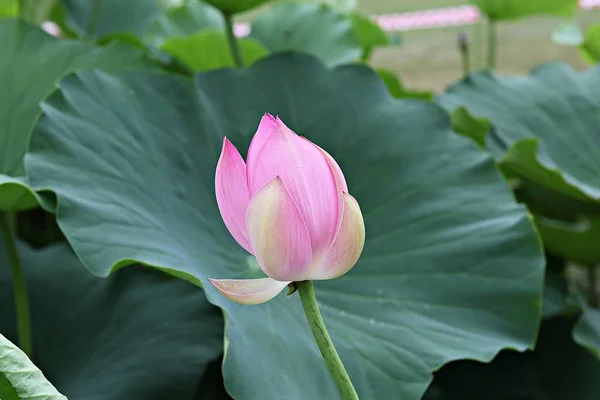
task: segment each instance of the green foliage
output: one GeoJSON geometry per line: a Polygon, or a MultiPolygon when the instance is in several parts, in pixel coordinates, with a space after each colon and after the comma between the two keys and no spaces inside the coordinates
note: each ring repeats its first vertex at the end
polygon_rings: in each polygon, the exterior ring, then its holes
{"type": "MultiPolygon", "coordinates": [[[[580,74],[561,64],[549,64],[536,69],[530,76],[522,78],[504,78],[488,73],[475,73],[450,88],[438,101],[448,110],[456,110],[465,107],[473,114],[491,120],[492,127],[485,137],[486,146],[494,155],[507,176],[518,179],[516,192],[519,199],[527,204],[535,216],[535,221],[547,252],[569,261],[593,268],[600,260],[597,244],[600,239],[600,180],[599,154],[600,144],[600,96],[596,86],[600,79],[600,68],[596,67],[580,74]]],[[[575,341],[597,353],[600,341],[597,310],[588,308],[584,300],[581,320],[574,331],[575,341]]],[[[590,277],[589,304],[595,304],[597,285],[595,278],[590,277]]],[[[476,138],[481,133],[474,127],[464,126],[469,135],[476,138]]]]}
{"type": "Polygon", "coordinates": [[[592,63],[597,63],[600,59],[600,24],[596,24],[591,27],[586,31],[585,35],[584,40],[580,47],[582,54],[586,60],[592,63]]]}
{"type": "Polygon", "coordinates": [[[600,374],[600,364],[586,351],[573,342],[570,331],[573,325],[572,318],[557,317],[543,323],[535,351],[522,354],[507,351],[499,354],[492,363],[486,365],[470,361],[466,361],[450,364],[437,373],[425,400],[479,400],[483,399],[502,400],[540,399],[551,400],[586,400],[598,398],[600,394],[600,384],[596,377],[600,374]]]}
{"type": "MultiPolygon", "coordinates": [[[[225,34],[221,31],[209,30],[205,30],[191,36],[170,38],[162,45],[161,50],[175,58],[195,72],[201,72],[226,67],[234,67],[234,62],[227,41],[225,34]]],[[[239,44],[244,64],[248,66],[267,55],[268,51],[258,42],[251,38],[244,38],[239,40],[239,44]]]]}
{"type": "Polygon", "coordinates": [[[521,0],[470,0],[470,2],[476,5],[492,20],[507,20],[519,18],[532,15],[537,15],[541,14],[564,17],[572,16],[576,13],[578,5],[578,0],[529,0],[525,1],[521,0]]]}
{"type": "Polygon", "coordinates": [[[573,333],[573,338],[575,342],[585,347],[589,350],[600,360],[600,310],[595,309],[584,306],[584,312],[574,328],[573,333]]]}
{"type": "Polygon", "coordinates": [[[362,59],[367,61],[373,49],[378,46],[386,46],[390,41],[386,33],[373,21],[369,17],[355,11],[350,14],[355,36],[363,50],[362,59]]]}
{"type": "Polygon", "coordinates": [[[419,91],[413,91],[408,89],[404,87],[400,81],[397,76],[390,71],[383,69],[377,69],[376,71],[385,84],[389,91],[391,95],[397,98],[408,98],[424,100],[428,101],[433,99],[433,93],[429,92],[419,91]]]}
{"type": "Polygon", "coordinates": [[[352,21],[342,14],[324,5],[309,3],[282,2],[275,5],[252,22],[251,36],[261,42],[272,52],[278,52],[292,50],[307,53],[317,57],[329,66],[347,63],[360,59],[362,52],[361,45],[355,35],[352,21]]]}
{"type": "Polygon", "coordinates": [[[513,173],[573,197],[594,200],[600,199],[600,166],[597,162],[598,120],[600,93],[595,90],[595,84],[600,76],[600,67],[580,74],[561,64],[548,64],[537,69],[528,78],[504,78],[488,73],[474,73],[461,82],[451,87],[438,101],[447,109],[453,110],[462,105],[476,116],[490,119],[495,128],[488,140],[492,140],[505,150],[504,156],[508,158],[513,173]]]}
{"type": "MultiPolygon", "coordinates": [[[[324,148],[338,161],[364,215],[367,234],[364,252],[355,268],[339,279],[315,282],[319,309],[361,399],[452,400],[588,400],[600,397],[600,283],[595,273],[600,259],[600,66],[581,73],[559,64],[544,65],[525,77],[501,77],[491,72],[474,72],[440,95],[408,89],[394,72],[368,66],[374,48],[396,44],[399,33],[385,33],[369,16],[356,12],[354,0],[267,1],[263,0],[0,0],[0,19],[0,33],[0,212],[16,242],[21,262],[10,265],[0,245],[0,399],[66,399],[107,400],[214,400],[337,399],[339,395],[308,327],[298,296],[282,294],[261,306],[242,306],[223,297],[206,279],[264,276],[255,258],[239,247],[225,228],[214,197],[215,169],[225,135],[244,154],[264,112],[280,116],[291,128],[324,148]],[[23,264],[31,315],[33,346],[31,361],[13,344],[18,342],[14,298],[25,295],[12,280],[16,264],[23,264]],[[244,68],[233,68],[230,19],[251,22],[251,36],[237,40],[244,68]],[[61,39],[53,38],[34,25],[49,18],[61,27],[61,39]]],[[[539,14],[573,16],[577,0],[473,0],[494,22],[539,14]]],[[[590,62],[600,59],[598,26],[591,27],[583,38],[573,18],[554,33],[555,42],[578,47],[590,62]]]]}
{"type": "Polygon", "coordinates": [[[42,398],[49,400],[66,400],[66,397],[60,394],[47,380],[42,373],[17,346],[12,343],[0,333],[0,397],[4,400],[31,400],[42,398]]]}
{"type": "Polygon", "coordinates": [[[60,226],[84,262],[98,275],[107,276],[114,268],[138,261],[204,286],[208,299],[226,312],[228,344],[224,367],[225,383],[234,398],[276,399],[283,391],[293,398],[333,398],[336,392],[305,323],[298,298],[281,296],[264,305],[248,307],[223,299],[205,279],[211,277],[248,276],[248,255],[236,245],[221,223],[214,199],[214,168],[224,135],[245,149],[262,113],[269,111],[280,116],[294,129],[328,149],[344,169],[348,184],[363,209],[369,233],[363,258],[347,277],[317,285],[318,297],[332,336],[364,398],[383,398],[400,393],[404,399],[418,399],[427,386],[431,372],[448,361],[466,357],[489,361],[503,346],[524,350],[534,344],[544,267],[537,240],[524,209],[516,204],[490,159],[467,140],[453,135],[448,117],[435,105],[423,102],[396,102],[373,72],[360,65],[329,70],[312,58],[288,53],[259,62],[246,71],[226,70],[198,75],[196,81],[154,74],[134,73],[109,76],[99,72],[79,72],[61,81],[60,90],[46,100],[33,138],[27,164],[34,187],[52,190],[58,198],[60,226]],[[262,363],[246,369],[246,361],[260,358],[262,363]],[[77,163],[65,155],[74,153],[82,155],[77,163]],[[368,378],[378,381],[377,387],[366,383],[368,378]],[[114,100],[107,104],[97,92],[114,100]],[[352,96],[347,91],[348,81],[353,83],[352,96]],[[110,132],[111,141],[102,139],[110,132]],[[77,164],[78,174],[70,173],[77,164]]]}
{"type": "Polygon", "coordinates": [[[18,15],[20,11],[19,0],[0,0],[0,19],[5,18],[13,17],[18,15]]]}
{"type": "Polygon", "coordinates": [[[87,43],[55,39],[38,28],[18,20],[6,20],[0,22],[0,48],[3,52],[0,62],[0,74],[4,77],[0,82],[0,96],[3,106],[0,116],[0,209],[13,211],[31,208],[37,204],[35,196],[28,187],[24,175],[23,158],[28,144],[30,130],[40,111],[39,102],[53,89],[55,81],[74,68],[98,68],[110,71],[139,68],[148,68],[152,66],[143,58],[141,53],[122,44],[117,43],[101,48],[87,43]]]}
{"type": "Polygon", "coordinates": [[[130,32],[141,36],[145,30],[159,14],[161,10],[157,1],[151,0],[62,0],[68,26],[81,36],[102,36],[122,32],[130,32]]]}
{"type": "Polygon", "coordinates": [[[207,3],[211,4],[216,7],[226,14],[234,14],[250,10],[263,4],[270,2],[272,0],[206,0],[207,3]]]}
{"type": "MultiPolygon", "coordinates": [[[[109,400],[126,399],[137,400],[190,399],[208,363],[220,356],[223,331],[221,312],[206,301],[200,289],[156,271],[134,267],[115,272],[109,279],[101,279],[92,275],[81,265],[67,246],[60,243],[37,251],[23,244],[19,248],[27,279],[34,331],[34,360],[60,391],[72,399],[109,400]]],[[[9,338],[15,335],[11,282],[4,254],[0,257],[0,331],[9,338]]],[[[24,380],[23,387],[36,383],[40,378],[24,380]]],[[[12,375],[8,379],[17,380],[20,376],[12,375]]],[[[0,356],[3,348],[0,344],[0,356]]]]}
{"type": "MultiPolygon", "coordinates": [[[[167,9],[164,13],[160,14],[145,31],[145,36],[147,40],[157,47],[161,46],[166,39],[173,37],[186,37],[194,34],[206,29],[218,29],[223,30],[225,27],[224,19],[220,12],[215,8],[203,2],[196,0],[188,0],[180,6],[167,9]]],[[[201,46],[198,50],[202,50],[201,46]]]]}

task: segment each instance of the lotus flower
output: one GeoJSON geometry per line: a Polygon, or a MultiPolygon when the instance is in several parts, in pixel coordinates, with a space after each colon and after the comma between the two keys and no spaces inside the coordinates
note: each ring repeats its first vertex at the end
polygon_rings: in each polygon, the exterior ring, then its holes
{"type": "Polygon", "coordinates": [[[217,203],[226,226],[233,237],[245,250],[255,256],[260,267],[269,278],[249,279],[213,279],[209,280],[225,297],[237,302],[247,304],[260,304],[273,298],[289,284],[296,281],[333,279],[345,274],[355,265],[363,249],[365,234],[363,218],[357,201],[349,194],[346,182],[340,167],[328,153],[305,138],[297,135],[279,119],[265,114],[249,147],[246,163],[233,145],[225,137],[220,158],[217,165],[215,182],[217,203]]]}

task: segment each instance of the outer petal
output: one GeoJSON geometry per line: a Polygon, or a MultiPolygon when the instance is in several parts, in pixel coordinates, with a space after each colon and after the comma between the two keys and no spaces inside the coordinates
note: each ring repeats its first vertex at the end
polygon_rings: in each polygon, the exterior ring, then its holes
{"type": "Polygon", "coordinates": [[[263,303],[277,296],[289,283],[277,281],[269,278],[263,278],[259,279],[209,279],[210,283],[214,285],[224,296],[238,303],[254,305],[263,303]]]}
{"type": "Polygon", "coordinates": [[[363,217],[359,206],[357,202],[351,195],[344,193],[343,198],[344,207],[342,219],[339,230],[331,247],[321,263],[313,268],[307,279],[316,279],[321,280],[337,278],[350,270],[357,262],[363,250],[365,238],[365,229],[363,217]]]}
{"type": "Polygon", "coordinates": [[[251,199],[247,214],[247,231],[250,242],[260,267],[270,277],[279,281],[293,281],[306,279],[307,271],[312,259],[312,253],[309,235],[303,218],[281,179],[277,176],[268,183],[257,193],[251,199]]]}
{"type": "Polygon", "coordinates": [[[319,146],[309,141],[305,137],[301,137],[302,139],[307,141],[313,145],[318,148],[325,157],[333,172],[336,179],[336,182],[343,192],[348,193],[348,187],[345,178],[341,169],[338,164],[332,156],[327,152],[319,146]]]}
{"type": "Polygon", "coordinates": [[[218,207],[226,226],[231,234],[240,245],[249,252],[253,253],[246,235],[246,212],[249,202],[249,195],[246,178],[246,167],[244,161],[235,147],[224,137],[222,152],[217,165],[215,181],[215,189],[218,207]]]}
{"type": "Polygon", "coordinates": [[[314,254],[325,253],[332,243],[337,227],[339,206],[338,201],[341,194],[337,189],[333,173],[321,151],[309,141],[302,139],[293,132],[277,119],[277,127],[264,144],[256,162],[253,166],[248,168],[248,184],[251,196],[255,193],[267,182],[276,176],[280,176],[301,213],[307,226],[314,254]]]}
{"type": "Polygon", "coordinates": [[[249,147],[246,160],[249,168],[255,163],[259,153],[265,143],[271,134],[274,130],[276,126],[276,119],[270,114],[266,113],[261,120],[257,131],[253,137],[249,147]]]}

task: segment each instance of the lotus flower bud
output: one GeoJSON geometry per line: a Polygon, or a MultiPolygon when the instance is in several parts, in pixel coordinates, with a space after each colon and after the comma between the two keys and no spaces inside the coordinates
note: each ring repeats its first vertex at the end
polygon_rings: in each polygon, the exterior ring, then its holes
{"type": "Polygon", "coordinates": [[[220,158],[217,165],[215,184],[217,203],[226,226],[233,237],[245,250],[255,256],[260,267],[269,278],[253,279],[210,279],[211,283],[225,296],[240,303],[258,304],[272,299],[292,281],[335,279],[348,272],[356,263],[362,251],[365,238],[364,220],[358,203],[349,193],[343,173],[334,159],[321,148],[290,130],[280,119],[265,114],[251,142],[245,162],[235,147],[225,137],[220,158]]]}

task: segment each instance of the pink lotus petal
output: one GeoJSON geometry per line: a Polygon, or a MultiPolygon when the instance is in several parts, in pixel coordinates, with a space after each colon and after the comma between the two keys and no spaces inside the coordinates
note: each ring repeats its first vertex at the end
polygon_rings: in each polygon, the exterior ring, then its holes
{"type": "Polygon", "coordinates": [[[299,210],[280,177],[276,176],[252,197],[247,212],[247,234],[260,268],[270,277],[279,281],[292,281],[305,280],[308,268],[312,260],[312,254],[309,234],[304,220],[299,210]]]}
{"type": "Polygon", "coordinates": [[[261,278],[259,279],[209,279],[210,283],[214,285],[223,295],[231,300],[239,303],[251,305],[260,304],[272,299],[280,293],[290,282],[284,282],[276,281],[270,278],[261,278]]]}
{"type": "Polygon", "coordinates": [[[54,22],[50,21],[44,21],[41,25],[42,29],[48,33],[49,34],[55,37],[59,37],[61,33],[61,30],[59,25],[54,22]]]}
{"type": "Polygon", "coordinates": [[[282,121],[277,118],[275,131],[267,138],[258,155],[256,161],[247,168],[248,184],[251,196],[275,176],[280,176],[284,184],[298,208],[306,224],[310,237],[313,254],[324,253],[330,247],[337,228],[338,216],[338,204],[340,193],[337,189],[334,176],[325,158],[318,148],[308,141],[302,139],[287,127],[282,121]]]}
{"type": "Polygon", "coordinates": [[[271,114],[267,113],[263,115],[261,120],[257,131],[253,137],[249,146],[246,161],[247,167],[247,171],[251,170],[257,158],[260,151],[267,140],[276,127],[276,120],[271,114]]]}
{"type": "Polygon", "coordinates": [[[343,198],[344,207],[342,220],[338,231],[331,247],[321,263],[312,269],[307,279],[318,279],[323,280],[336,278],[348,272],[357,262],[363,250],[365,238],[365,231],[364,222],[360,208],[357,202],[351,195],[344,193],[343,198]]]}
{"type": "Polygon", "coordinates": [[[215,187],[216,196],[219,209],[226,226],[233,237],[243,248],[252,254],[253,253],[246,234],[246,212],[249,202],[249,195],[246,178],[246,166],[241,156],[233,144],[224,137],[222,152],[216,168],[215,187]]]}
{"type": "Polygon", "coordinates": [[[336,179],[336,185],[340,186],[342,192],[348,193],[348,187],[344,176],[342,171],[340,167],[333,157],[327,152],[323,149],[317,145],[311,142],[307,139],[305,137],[301,137],[301,138],[317,148],[323,155],[328,163],[334,174],[334,178],[336,179]]]}

